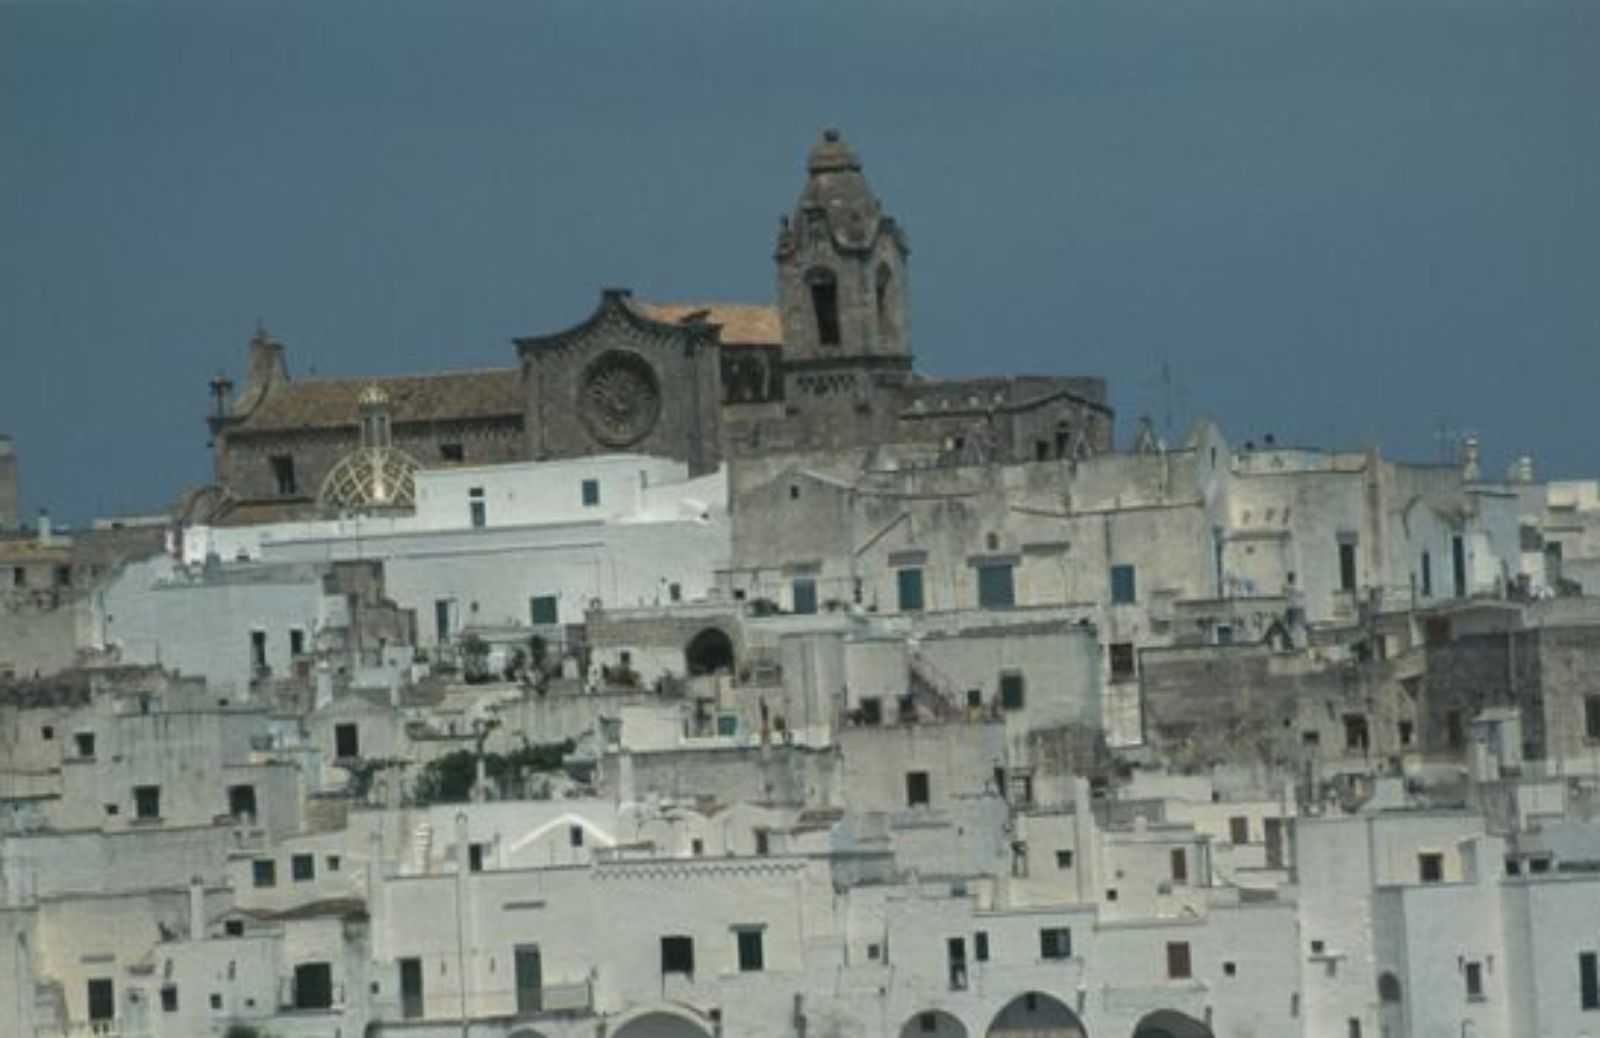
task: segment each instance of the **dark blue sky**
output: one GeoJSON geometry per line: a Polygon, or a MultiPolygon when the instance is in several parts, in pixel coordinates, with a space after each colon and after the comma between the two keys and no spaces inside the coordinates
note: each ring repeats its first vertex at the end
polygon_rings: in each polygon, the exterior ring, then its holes
{"type": "Polygon", "coordinates": [[[1216,416],[1233,438],[1383,446],[1393,455],[1433,459],[1439,425],[1476,431],[1492,464],[1532,451],[1543,473],[1597,474],[1593,414],[1600,372],[1600,11],[1594,0],[911,0],[901,3],[600,0],[206,0],[195,2],[0,0],[0,424],[22,453],[25,504],[67,517],[158,508],[207,475],[206,381],[220,369],[237,376],[257,317],[288,345],[295,374],[395,373],[510,363],[512,336],[556,330],[586,315],[601,285],[624,284],[651,300],[769,299],[776,218],[794,203],[805,153],[821,126],[838,124],[862,156],[875,191],[910,231],[914,343],[928,373],[1084,373],[1108,376],[1124,442],[1138,413],[1216,416]]]}

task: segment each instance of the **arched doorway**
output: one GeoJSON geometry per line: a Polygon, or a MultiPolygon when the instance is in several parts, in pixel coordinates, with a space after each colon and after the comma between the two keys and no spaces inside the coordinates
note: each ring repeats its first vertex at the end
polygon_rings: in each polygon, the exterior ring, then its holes
{"type": "Polygon", "coordinates": [[[614,1038],[712,1038],[704,1028],[687,1018],[671,1012],[655,1011],[631,1019],[614,1033],[614,1038]]]}
{"type": "Polygon", "coordinates": [[[689,641],[685,649],[686,668],[690,676],[712,675],[721,672],[732,673],[735,665],[735,654],[732,640],[722,629],[712,627],[702,630],[689,641]]]}
{"type": "Polygon", "coordinates": [[[988,1038],[1086,1038],[1087,1033],[1076,1013],[1060,1000],[1039,992],[1028,992],[1014,998],[998,1013],[986,1032],[988,1038]]]}
{"type": "Polygon", "coordinates": [[[899,1033],[901,1038],[967,1038],[967,1031],[963,1023],[956,1017],[946,1012],[937,1010],[929,1010],[914,1015],[904,1024],[899,1033]]]}
{"type": "Polygon", "coordinates": [[[1204,1024],[1180,1012],[1169,1010],[1163,1010],[1146,1015],[1139,1023],[1134,1032],[1133,1038],[1214,1038],[1212,1030],[1204,1024]]]}

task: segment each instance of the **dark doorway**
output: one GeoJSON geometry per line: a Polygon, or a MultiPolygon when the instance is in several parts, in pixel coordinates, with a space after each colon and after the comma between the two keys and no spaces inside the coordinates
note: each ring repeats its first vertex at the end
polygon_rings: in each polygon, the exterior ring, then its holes
{"type": "Polygon", "coordinates": [[[698,676],[732,672],[735,664],[735,654],[732,641],[725,632],[717,628],[707,628],[694,636],[685,648],[686,665],[689,675],[698,676]]]}
{"type": "Polygon", "coordinates": [[[87,989],[88,1016],[90,1021],[111,1021],[115,1016],[114,988],[112,979],[97,978],[88,980],[87,989]]]}
{"type": "Polygon", "coordinates": [[[423,1017],[424,1007],[424,996],[422,964],[420,958],[401,958],[399,962],[401,1005],[401,1014],[404,1019],[417,1019],[423,1017]]]}
{"type": "Polygon", "coordinates": [[[517,1000],[517,1010],[519,1014],[530,1014],[542,1011],[542,955],[538,945],[520,945],[515,948],[515,976],[517,1000]]]}

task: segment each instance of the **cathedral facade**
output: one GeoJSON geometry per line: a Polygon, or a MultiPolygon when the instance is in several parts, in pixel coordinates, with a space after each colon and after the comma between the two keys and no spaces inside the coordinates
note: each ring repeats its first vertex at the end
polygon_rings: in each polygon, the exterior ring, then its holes
{"type": "MultiPolygon", "coordinates": [[[[791,215],[782,220],[776,242],[776,304],[656,304],[639,301],[624,289],[606,289],[591,317],[572,329],[515,340],[516,364],[487,370],[359,379],[292,379],[282,346],[260,331],[251,342],[249,372],[238,392],[227,379],[214,380],[211,428],[217,481],[186,504],[190,518],[234,523],[337,513],[363,507],[350,493],[348,457],[367,449],[375,421],[405,468],[474,465],[627,452],[682,460],[693,473],[785,453],[898,444],[918,446],[933,465],[1073,458],[1111,449],[1112,417],[1101,378],[1032,377],[947,381],[923,379],[913,370],[906,235],[869,190],[859,159],[835,131],[827,131],[809,154],[805,185],[791,215]]],[[[404,493],[370,506],[404,504],[404,493]]]]}

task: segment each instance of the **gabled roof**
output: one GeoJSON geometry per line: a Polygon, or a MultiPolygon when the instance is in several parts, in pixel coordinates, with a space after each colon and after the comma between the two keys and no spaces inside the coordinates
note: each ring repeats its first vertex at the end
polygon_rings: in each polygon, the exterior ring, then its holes
{"type": "Polygon", "coordinates": [[[375,386],[387,394],[392,423],[397,426],[406,424],[520,417],[525,409],[525,398],[518,369],[504,368],[410,376],[299,381],[275,386],[253,410],[239,420],[237,430],[255,432],[355,426],[359,421],[361,393],[375,386]]]}
{"type": "Polygon", "coordinates": [[[720,326],[722,345],[781,345],[783,341],[781,322],[778,307],[771,305],[736,303],[676,303],[666,304],[641,302],[634,305],[642,312],[656,321],[673,324],[709,323],[720,326]]]}

